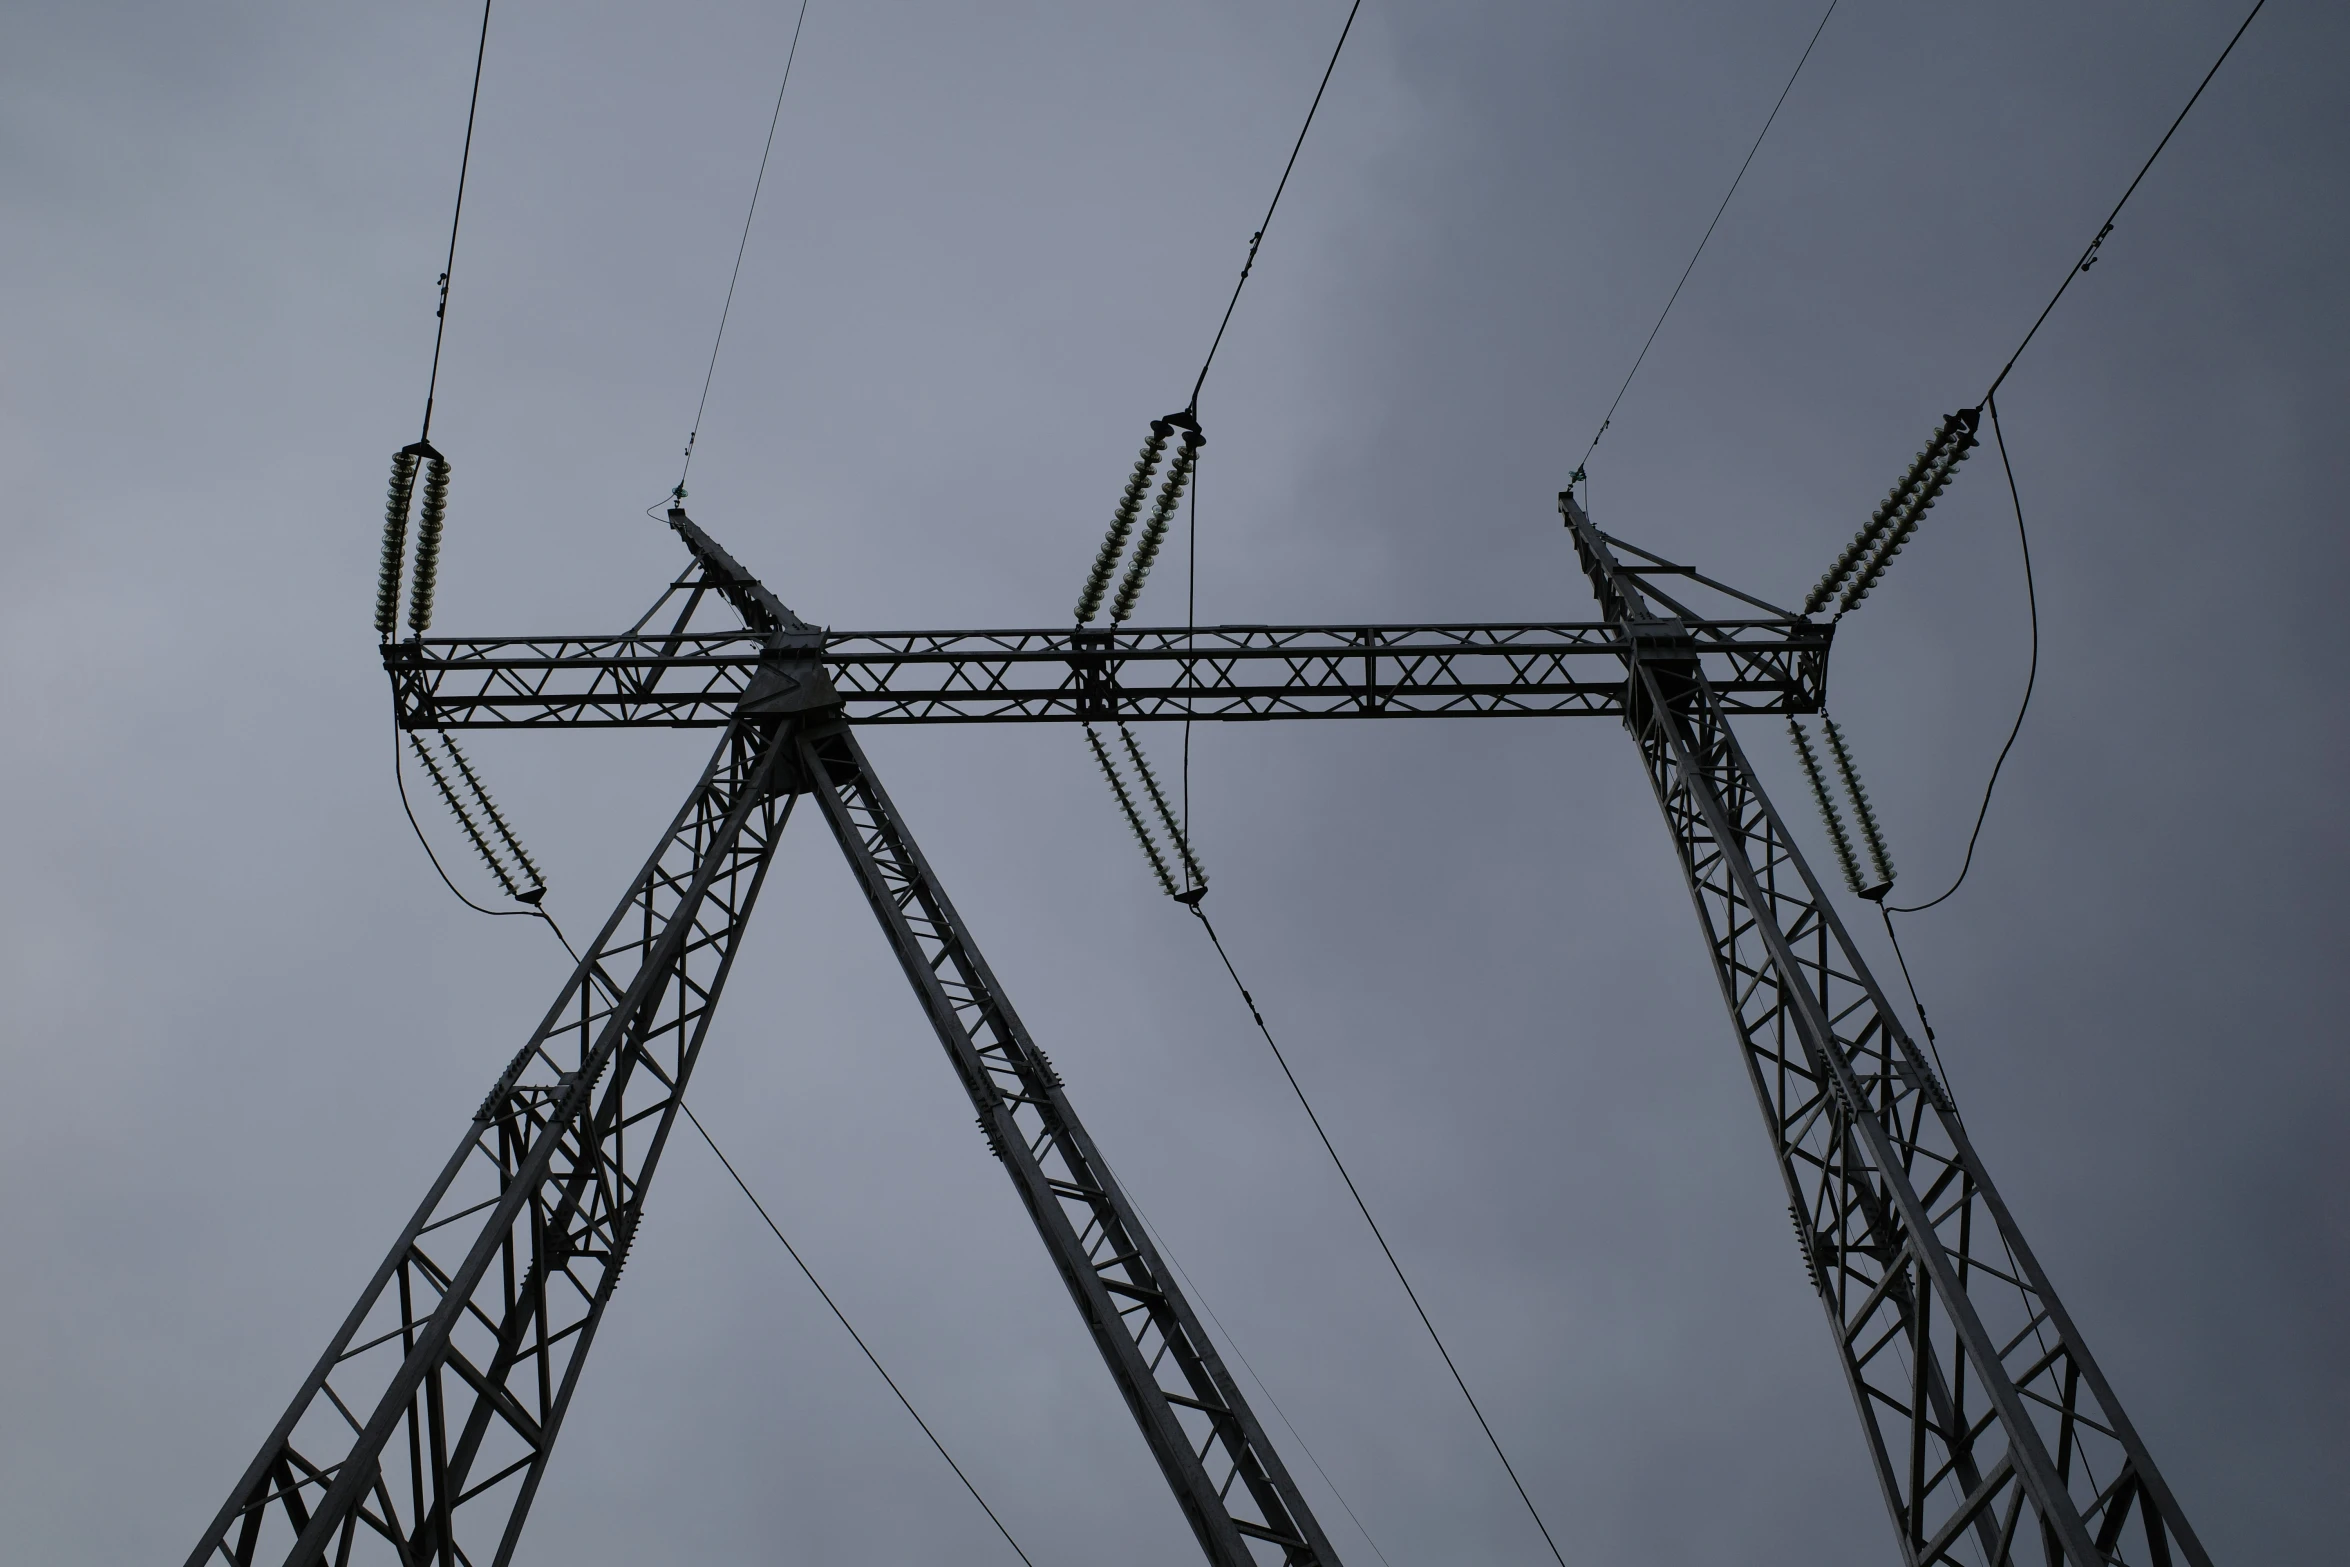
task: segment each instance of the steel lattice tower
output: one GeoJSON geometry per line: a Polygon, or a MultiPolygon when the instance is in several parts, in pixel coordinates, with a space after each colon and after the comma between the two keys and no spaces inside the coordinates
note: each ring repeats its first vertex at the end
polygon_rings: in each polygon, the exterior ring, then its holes
{"type": "Polygon", "coordinates": [[[1951,1099],[1885,998],[1731,733],[1734,715],[1818,712],[1832,630],[1606,536],[1564,494],[1558,506],[1604,617],[1596,623],[834,633],[801,621],[683,513],[668,514],[693,563],[629,632],[595,639],[387,639],[383,650],[403,728],[710,727],[722,733],[701,779],[530,1038],[482,1100],[446,1166],[192,1553],[188,1562],[503,1564],[511,1560],[785,822],[804,796],[830,827],[1207,1559],[1218,1567],[1335,1564],[1335,1553],[929,865],[856,740],[862,724],[1613,715],[1632,732],[1676,848],[1907,1567],[1943,1562],[2209,1567],[2209,1559],[1985,1172],[1951,1099]],[[1659,588],[1657,578],[1682,579],[1737,603],[1731,619],[1702,617],[1659,588]],[[740,626],[696,624],[723,603],[740,626]]]}

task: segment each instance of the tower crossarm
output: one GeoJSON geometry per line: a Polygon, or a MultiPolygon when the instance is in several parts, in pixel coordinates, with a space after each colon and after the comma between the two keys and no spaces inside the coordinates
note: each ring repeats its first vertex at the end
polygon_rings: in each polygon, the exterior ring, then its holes
{"type": "Polygon", "coordinates": [[[1630,695],[1625,715],[1674,840],[1782,1177],[1806,1270],[1823,1303],[1908,1567],[1945,1562],[2208,1567],[2209,1559],[1989,1178],[1947,1091],[1900,1023],[1759,784],[1685,625],[1656,611],[1570,496],[1560,506],[1603,607],[1624,630],[1630,695]]]}
{"type": "Polygon", "coordinates": [[[490,1089],[425,1198],[195,1549],[187,1564],[501,1564],[509,1562],[599,1322],[620,1276],[653,1177],[789,805],[776,786],[795,744],[799,719],[731,726],[689,799],[532,1036],[490,1089]]]}
{"type": "Polygon", "coordinates": [[[1031,1038],[879,782],[848,724],[809,730],[799,744],[800,775],[833,830],[977,1113],[980,1129],[1020,1196],[1209,1562],[1221,1567],[1306,1567],[1337,1562],[1335,1554],[1107,1164],[1080,1123],[1053,1064],[1031,1038]]]}
{"type": "MultiPolygon", "coordinates": [[[[812,641],[850,720],[862,724],[1474,717],[1620,716],[1624,711],[1624,633],[1612,625],[1511,623],[801,633],[812,641]]],[[[505,639],[428,638],[385,645],[401,724],[414,728],[718,726],[728,722],[775,635],[764,628],[731,632],[505,639]]],[[[1685,622],[1693,649],[1727,711],[1778,714],[1818,710],[1832,629],[1798,618],[1685,622]]]]}

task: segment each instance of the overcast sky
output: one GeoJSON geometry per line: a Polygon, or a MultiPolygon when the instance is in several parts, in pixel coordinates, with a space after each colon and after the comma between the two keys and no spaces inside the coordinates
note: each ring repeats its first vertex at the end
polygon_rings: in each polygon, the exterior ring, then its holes
{"type": "MultiPolygon", "coordinates": [[[[219,1504],[565,972],[543,928],[471,915],[440,887],[401,819],[369,608],[386,457],[416,433],[478,14],[467,6],[18,4],[0,21],[0,823],[10,894],[0,915],[0,1516],[25,1563],[177,1561],[219,1504]]],[[[2326,1560],[2350,1478],[2344,679],[2350,12],[2281,0],[2261,17],[2001,395],[2040,572],[2040,690],[1960,896],[1909,924],[1911,959],[1983,1156],[2216,1560],[2326,1560]]],[[[1202,728],[1191,778],[1210,908],[1573,1564],[1860,1566],[1895,1549],[1664,828],[1623,730],[1601,721],[1202,728]]],[[[1181,404],[1345,9],[1343,0],[812,4],[692,475],[694,514],[804,616],[840,628],[1059,624],[1149,418],[1181,404]]],[[[1368,0],[1205,394],[1196,591],[1203,620],[1585,619],[1594,613],[1552,505],[1818,16],[1816,0],[1587,6],[1368,0]]],[[[1835,17],[1590,468],[1600,525],[1782,601],[1798,597],[1947,411],[1975,400],[2240,18],[2238,3],[1848,4],[1835,17]]],[[[1193,924],[1156,892],[1073,732],[1042,727],[874,733],[873,757],[1099,1141],[1291,1424],[1276,1435],[1348,1561],[1530,1565],[1543,1550],[1193,924]]],[[[683,559],[645,510],[674,482],[793,16],[790,5],[501,2],[493,19],[434,435],[455,469],[438,630],[494,634],[625,627],[683,559]]],[[[810,819],[789,831],[694,1087],[704,1117],[1041,1567],[1189,1563],[1196,1550],[831,843],[810,819]]],[[[529,1563],[1010,1561],[1010,1556],[698,1143],[673,1144],[522,1549],[529,1563]]],[[[1995,463],[1978,458],[1838,644],[1832,686],[1911,892],[1947,884],[2026,667],[2016,531],[1995,463]]],[[[598,924],[700,768],[708,733],[488,736],[471,748],[575,928],[598,924]]],[[[1772,724],[1747,739],[1807,844],[1821,837],[1772,724]]],[[[1140,618],[1180,619],[1183,578],[1171,551],[1140,618]]],[[[487,896],[446,818],[425,817],[454,872],[487,896]]]]}

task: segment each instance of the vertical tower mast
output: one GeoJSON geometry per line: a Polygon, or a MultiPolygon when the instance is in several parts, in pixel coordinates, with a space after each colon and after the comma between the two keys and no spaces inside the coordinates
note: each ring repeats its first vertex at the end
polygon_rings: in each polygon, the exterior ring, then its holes
{"type": "Polygon", "coordinates": [[[1569,493],[1558,505],[1607,619],[1624,631],[1625,713],[1675,843],[1777,1158],[1807,1269],[1822,1298],[1907,1567],[1974,1560],[1998,1567],[2031,1550],[2070,1567],[2109,1567],[2134,1520],[2153,1567],[2210,1561],[1985,1172],[1948,1094],[1898,1020],[1759,784],[1681,619],[1658,614],[1569,493]]]}

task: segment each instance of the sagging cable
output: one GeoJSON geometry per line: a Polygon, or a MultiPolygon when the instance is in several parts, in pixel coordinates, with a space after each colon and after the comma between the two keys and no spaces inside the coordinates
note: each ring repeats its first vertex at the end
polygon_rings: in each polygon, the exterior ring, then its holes
{"type": "Polygon", "coordinates": [[[1120,625],[1130,618],[1196,464],[1198,451],[1205,439],[1190,414],[1173,416],[1168,422],[1182,429],[1182,437],[1111,608],[1110,620],[1120,625]]]}
{"type": "Polygon", "coordinates": [[[1094,563],[1084,583],[1075,610],[1075,621],[1082,626],[1095,616],[1124,553],[1126,544],[1174,427],[1169,419],[1152,420],[1150,431],[1119,502],[1094,563]]]}
{"type": "Polygon", "coordinates": [[[1179,890],[1159,847],[1138,810],[1112,756],[1090,723],[1083,726],[1086,740],[1130,828],[1146,854],[1156,878],[1169,897],[1180,897],[1179,890]]]}
{"type": "Polygon", "coordinates": [[[1179,902],[1195,906],[1207,891],[1207,880],[1175,812],[1171,807],[1143,751],[1128,726],[1121,722],[1118,727],[1122,743],[1158,815],[1167,837],[1180,859],[1186,874],[1186,885],[1182,891],[1169,893],[1179,902]]]}
{"type": "Polygon", "coordinates": [[[1929,441],[1871,516],[1806,596],[1802,610],[1807,616],[1818,612],[1841,595],[1838,618],[1864,599],[1950,481],[1956,466],[1975,445],[1981,409],[1966,409],[1945,416],[1929,441]]]}
{"type": "Polygon", "coordinates": [[[1886,843],[1842,731],[1833,718],[1824,712],[1821,716],[1832,754],[1867,848],[1875,880],[1870,886],[1853,888],[1860,896],[1871,901],[1880,901],[1890,890],[1895,880],[1895,873],[1886,843]]]}
{"type": "Polygon", "coordinates": [[[1794,717],[1788,719],[1789,735],[1825,826],[1848,888],[1857,896],[1863,893],[1863,885],[1857,858],[1842,818],[1829,791],[1810,741],[1794,717]]]}

